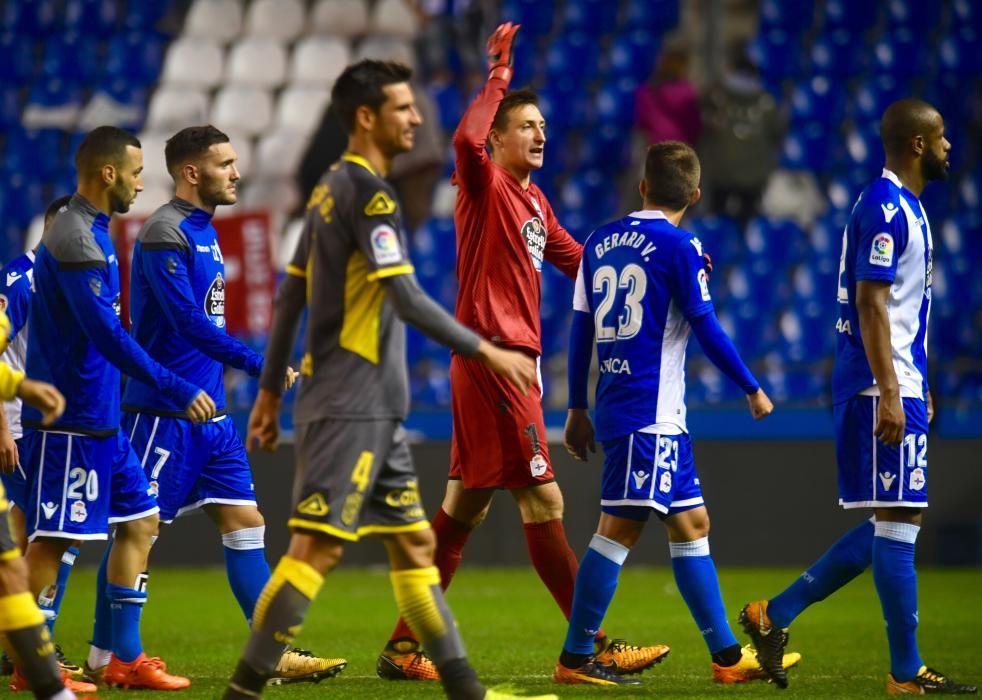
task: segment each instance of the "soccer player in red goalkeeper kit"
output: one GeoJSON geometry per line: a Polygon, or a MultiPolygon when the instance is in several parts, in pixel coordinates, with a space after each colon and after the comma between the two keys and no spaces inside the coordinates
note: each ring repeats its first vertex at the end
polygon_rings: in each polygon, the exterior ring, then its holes
{"type": "MultiPolygon", "coordinates": [[[[455,318],[498,344],[538,358],[541,353],[540,328],[541,270],[544,259],[572,278],[576,276],[583,248],[560,224],[541,190],[531,180],[531,172],[543,166],[546,127],[534,92],[527,89],[508,91],[512,74],[513,46],[519,26],[509,23],[499,26],[488,41],[489,79],[466,112],[453,138],[457,166],[453,181],[458,188],[455,212],[459,290],[455,318]]],[[[450,472],[445,499],[431,523],[438,540],[436,559],[444,589],[450,584],[472,530],[484,519],[496,489],[508,489],[518,504],[532,564],[568,620],[578,563],[568,543],[562,521],[563,498],[551,468],[541,402],[541,382],[525,396],[475,362],[454,353],[450,368],[453,432],[450,472]],[[496,431],[489,439],[489,425],[496,431]]],[[[378,675],[387,679],[434,680],[440,677],[404,622],[400,620],[377,664],[378,675]]],[[[663,659],[670,651],[666,645],[640,647],[609,638],[598,630],[595,648],[597,662],[621,674],[639,673],[663,659]]]]}

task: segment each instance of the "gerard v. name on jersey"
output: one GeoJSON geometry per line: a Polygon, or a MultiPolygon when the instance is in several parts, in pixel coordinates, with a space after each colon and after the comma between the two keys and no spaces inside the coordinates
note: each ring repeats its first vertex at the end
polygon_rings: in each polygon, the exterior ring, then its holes
{"type": "Polygon", "coordinates": [[[605,253],[613,248],[624,246],[635,248],[640,250],[642,256],[647,260],[649,255],[656,250],[656,245],[649,243],[645,245],[645,234],[638,231],[620,233],[615,232],[606,236],[594,246],[594,251],[596,255],[597,259],[601,259],[605,253]]]}

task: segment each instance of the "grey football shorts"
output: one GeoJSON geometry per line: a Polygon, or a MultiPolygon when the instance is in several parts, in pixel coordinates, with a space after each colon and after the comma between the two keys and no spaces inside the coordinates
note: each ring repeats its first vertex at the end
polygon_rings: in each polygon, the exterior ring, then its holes
{"type": "Polygon", "coordinates": [[[421,503],[417,479],[405,431],[396,420],[358,421],[325,419],[295,426],[296,472],[293,493],[293,511],[287,525],[292,528],[320,532],[348,541],[356,541],[364,535],[409,532],[428,528],[429,524],[421,503]]]}

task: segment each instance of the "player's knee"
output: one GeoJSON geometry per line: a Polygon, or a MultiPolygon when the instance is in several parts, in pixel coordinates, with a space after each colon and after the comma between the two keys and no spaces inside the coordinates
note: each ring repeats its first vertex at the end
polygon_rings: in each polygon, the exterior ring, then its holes
{"type": "Polygon", "coordinates": [[[262,527],[266,524],[263,516],[255,505],[241,506],[219,505],[214,512],[208,512],[217,524],[221,532],[226,533],[246,529],[262,527]]]}
{"type": "Polygon", "coordinates": [[[294,559],[305,562],[322,574],[325,575],[335,568],[341,559],[344,548],[343,542],[336,538],[318,533],[309,533],[295,530],[289,544],[287,555],[294,559]]]}
{"type": "Polygon", "coordinates": [[[159,534],[160,528],[160,522],[158,514],[154,513],[153,514],[134,520],[121,523],[117,526],[116,537],[118,539],[124,538],[135,542],[139,542],[141,546],[145,544],[148,548],[159,534]]]}
{"type": "Polygon", "coordinates": [[[553,482],[545,485],[519,489],[512,492],[518,506],[524,523],[540,523],[563,518],[564,504],[562,494],[557,484],[553,482]]]}

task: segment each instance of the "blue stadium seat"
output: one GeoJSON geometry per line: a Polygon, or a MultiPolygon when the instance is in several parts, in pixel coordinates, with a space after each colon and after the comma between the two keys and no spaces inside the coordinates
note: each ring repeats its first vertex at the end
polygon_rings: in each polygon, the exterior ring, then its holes
{"type": "Polygon", "coordinates": [[[824,23],[824,31],[833,31],[837,29],[845,29],[855,36],[869,31],[876,22],[879,9],[879,3],[869,2],[856,2],[856,0],[827,0],[825,4],[824,23]]]}
{"type": "Polygon", "coordinates": [[[954,0],[950,3],[952,11],[951,22],[952,26],[965,27],[971,27],[977,30],[982,30],[982,7],[974,0],[954,0]]]}
{"type": "Polygon", "coordinates": [[[0,63],[0,81],[4,86],[21,85],[32,79],[35,69],[35,55],[33,43],[29,37],[19,35],[12,31],[8,31],[0,35],[0,54],[5,58],[0,63]]]}
{"type": "MultiPolygon", "coordinates": [[[[8,224],[19,229],[24,229],[37,214],[42,213],[46,205],[43,199],[43,193],[42,186],[39,180],[27,176],[24,171],[6,167],[5,163],[6,172],[2,171],[6,200],[3,205],[4,227],[8,224]]],[[[22,237],[23,231],[17,236],[18,240],[22,237]]]]}
{"type": "Polygon", "coordinates": [[[550,127],[560,130],[583,127],[590,122],[591,112],[591,105],[589,96],[579,80],[568,74],[547,82],[539,91],[542,112],[547,121],[547,135],[553,139],[550,127]]]}
{"type": "Polygon", "coordinates": [[[810,0],[798,0],[791,2],[784,0],[763,0],[760,4],[760,25],[762,29],[779,29],[792,33],[800,33],[808,29],[812,26],[814,14],[814,3],[810,0]]]}
{"type": "Polygon", "coordinates": [[[42,76],[48,78],[61,78],[67,81],[88,82],[97,77],[102,67],[101,53],[98,46],[99,42],[95,37],[72,33],[56,39],[54,38],[46,42],[41,71],[42,76]]]}
{"type": "Polygon", "coordinates": [[[807,238],[803,230],[793,221],[758,216],[751,220],[744,233],[746,249],[753,268],[762,267],[770,274],[774,274],[784,266],[798,261],[804,254],[807,249],[807,238]]]}
{"type": "Polygon", "coordinates": [[[23,173],[26,178],[35,179],[47,177],[63,167],[64,154],[61,131],[56,129],[44,129],[27,131],[20,129],[14,129],[8,132],[3,155],[3,168],[12,173],[23,173]]]}
{"type": "Polygon", "coordinates": [[[642,28],[615,35],[614,41],[607,55],[607,66],[604,75],[611,76],[627,76],[639,83],[647,79],[651,72],[660,49],[660,37],[642,28]]]}
{"type": "Polygon", "coordinates": [[[886,4],[887,31],[891,31],[901,27],[910,29],[923,36],[935,29],[939,22],[943,3],[937,2],[925,2],[921,0],[890,0],[886,4]]]}
{"type": "Polygon", "coordinates": [[[750,54],[764,76],[769,78],[784,79],[797,75],[799,68],[799,57],[801,53],[800,38],[781,29],[774,29],[766,32],[759,33],[750,46],[750,54]]]}
{"type": "Polygon", "coordinates": [[[108,43],[105,64],[105,74],[110,77],[122,77],[144,86],[156,81],[160,73],[166,48],[166,42],[162,36],[152,33],[131,31],[123,34],[114,35],[108,43]]]}
{"type": "Polygon", "coordinates": [[[614,124],[606,124],[601,122],[585,132],[584,136],[592,142],[591,147],[596,152],[603,154],[603,169],[609,172],[613,172],[630,164],[632,158],[631,147],[631,139],[625,137],[625,133],[622,126],[614,124]]]}
{"type": "Polygon", "coordinates": [[[3,3],[2,23],[3,31],[13,31],[25,36],[36,37],[44,37],[55,33],[59,27],[59,8],[56,0],[32,0],[31,2],[17,1],[3,3]]]}
{"type": "Polygon", "coordinates": [[[617,124],[627,127],[634,123],[635,111],[635,95],[637,84],[630,77],[625,77],[612,83],[604,83],[597,91],[595,101],[595,117],[597,122],[617,124]]]}
{"type": "Polygon", "coordinates": [[[901,80],[910,79],[924,70],[925,62],[925,45],[920,35],[907,28],[899,28],[882,35],[875,45],[873,52],[873,67],[877,72],[890,74],[901,80]]]}
{"type": "Polygon", "coordinates": [[[515,45],[514,72],[511,84],[515,86],[524,86],[536,83],[543,70],[544,62],[539,44],[535,37],[521,37],[515,45]]]}
{"type": "Polygon", "coordinates": [[[439,112],[440,123],[445,133],[452,134],[455,130],[466,107],[458,85],[454,81],[443,85],[430,85],[430,95],[436,104],[439,112]]]}
{"type": "Polygon", "coordinates": [[[938,58],[941,71],[961,76],[975,76],[982,72],[982,60],[977,49],[979,40],[977,31],[972,26],[958,27],[954,32],[944,36],[938,46],[938,58]]]}
{"type": "Polygon", "coordinates": [[[862,124],[877,124],[887,106],[898,99],[909,96],[909,85],[890,75],[881,74],[872,76],[867,76],[859,82],[854,96],[851,102],[853,109],[852,115],[854,120],[862,124]]]}
{"type": "Polygon", "coordinates": [[[782,167],[793,170],[810,170],[820,174],[824,173],[831,164],[833,154],[837,145],[837,138],[831,129],[820,123],[812,122],[793,126],[786,136],[782,147],[781,160],[782,167]]]}
{"type": "Polygon", "coordinates": [[[4,82],[0,88],[0,128],[6,130],[20,123],[20,117],[23,104],[22,89],[4,82]]]}
{"type": "Polygon", "coordinates": [[[814,122],[826,125],[838,125],[842,120],[845,110],[845,92],[837,78],[824,75],[816,75],[807,81],[798,83],[793,90],[791,97],[792,121],[796,123],[814,122]]]}
{"type": "Polygon", "coordinates": [[[618,202],[618,193],[607,175],[598,168],[591,168],[574,174],[567,180],[562,189],[560,199],[565,209],[581,212],[587,219],[588,224],[591,228],[598,225],[615,214],[618,202]]]}
{"type": "Polygon", "coordinates": [[[688,219],[683,223],[683,227],[690,231],[700,239],[706,252],[713,258],[715,272],[720,273],[730,266],[738,264],[743,257],[745,250],[745,246],[738,223],[733,219],[724,215],[709,215],[688,219]]]}
{"type": "Polygon", "coordinates": [[[64,26],[67,31],[73,31],[100,36],[105,36],[115,32],[119,24],[121,10],[120,3],[114,0],[66,0],[64,8],[64,26]]]}
{"type": "Polygon", "coordinates": [[[124,25],[126,29],[141,32],[146,32],[157,29],[158,22],[167,12],[172,0],[140,0],[133,2],[128,2],[126,11],[123,16],[124,25]]]}
{"type": "Polygon", "coordinates": [[[547,78],[554,79],[564,76],[572,77],[578,80],[589,80],[597,74],[599,65],[600,53],[597,41],[588,34],[578,32],[564,35],[549,42],[545,56],[545,66],[547,78]]]}
{"type": "Polygon", "coordinates": [[[552,33],[555,13],[553,0],[506,0],[501,10],[500,21],[510,21],[520,23],[525,36],[543,36],[552,33]]]}
{"type": "Polygon", "coordinates": [[[564,31],[580,31],[587,32],[595,36],[612,32],[616,26],[618,11],[617,3],[606,0],[567,0],[563,14],[563,25],[564,31]]]}
{"type": "Polygon", "coordinates": [[[626,10],[623,16],[623,28],[637,27],[646,29],[659,34],[663,34],[677,26],[679,21],[679,0],[628,0],[626,10]]]}
{"type": "Polygon", "coordinates": [[[883,161],[883,150],[878,131],[877,123],[871,123],[860,126],[855,126],[847,131],[844,141],[845,147],[838,155],[836,166],[837,172],[848,175],[854,183],[864,187],[881,172],[883,161]]]}
{"type": "MultiPolygon", "coordinates": [[[[828,75],[840,79],[845,79],[853,76],[862,70],[864,66],[866,53],[859,50],[859,46],[851,34],[847,30],[839,29],[816,38],[811,48],[810,57],[812,65],[812,70],[816,73],[828,75]]],[[[843,85],[836,85],[840,92],[843,85]]]]}
{"type": "MultiPolygon", "coordinates": [[[[74,116],[65,110],[77,110],[81,103],[81,91],[77,84],[68,79],[63,79],[59,77],[40,78],[32,87],[27,100],[27,107],[39,118],[44,118],[43,126],[67,126],[74,123],[74,116]]],[[[43,125],[33,119],[25,123],[31,126],[43,125]]]]}

